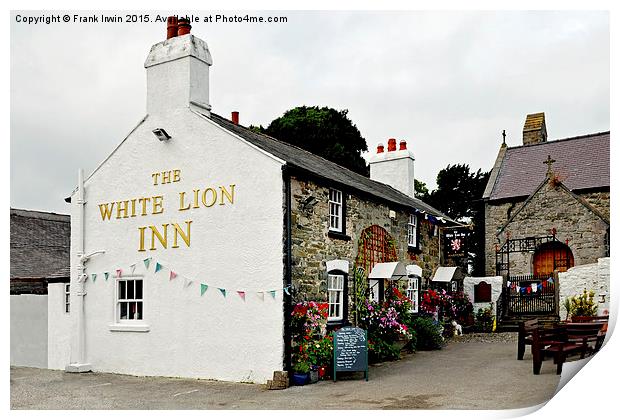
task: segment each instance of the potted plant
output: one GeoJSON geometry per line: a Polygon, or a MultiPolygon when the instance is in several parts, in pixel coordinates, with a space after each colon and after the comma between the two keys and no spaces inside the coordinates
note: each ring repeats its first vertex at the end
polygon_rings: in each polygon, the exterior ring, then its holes
{"type": "Polygon", "coordinates": [[[310,364],[306,361],[302,361],[295,363],[293,367],[292,384],[297,386],[301,386],[305,385],[309,382],[310,378],[310,373],[309,375],[310,368],[310,364]]]}

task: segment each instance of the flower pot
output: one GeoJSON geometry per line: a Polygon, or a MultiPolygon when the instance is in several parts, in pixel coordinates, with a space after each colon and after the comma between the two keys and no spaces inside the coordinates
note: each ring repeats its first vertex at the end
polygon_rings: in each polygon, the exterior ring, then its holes
{"type": "Polygon", "coordinates": [[[308,373],[310,374],[309,379],[309,383],[314,383],[318,382],[319,378],[319,374],[318,370],[312,370],[308,373]]]}
{"type": "Polygon", "coordinates": [[[302,386],[307,384],[309,381],[310,377],[309,373],[293,373],[292,377],[291,378],[292,385],[298,386],[302,386]]]}

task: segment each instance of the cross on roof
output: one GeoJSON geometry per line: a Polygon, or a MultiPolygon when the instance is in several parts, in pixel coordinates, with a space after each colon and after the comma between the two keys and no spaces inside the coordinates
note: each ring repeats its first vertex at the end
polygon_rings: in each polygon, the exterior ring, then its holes
{"type": "Polygon", "coordinates": [[[547,160],[543,162],[543,163],[547,164],[548,168],[547,171],[547,175],[551,175],[553,173],[552,164],[557,161],[553,159],[552,159],[550,155],[549,154],[547,160]]]}

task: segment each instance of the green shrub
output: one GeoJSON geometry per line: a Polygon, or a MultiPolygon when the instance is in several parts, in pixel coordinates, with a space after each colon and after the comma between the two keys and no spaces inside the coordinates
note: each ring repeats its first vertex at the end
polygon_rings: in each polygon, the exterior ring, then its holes
{"type": "Polygon", "coordinates": [[[489,307],[484,309],[480,308],[476,315],[476,324],[475,322],[476,331],[481,332],[493,332],[493,326],[495,316],[493,312],[493,304],[491,303],[489,307]]]}
{"type": "Polygon", "coordinates": [[[438,323],[428,316],[421,316],[412,319],[410,331],[411,330],[415,332],[416,340],[415,348],[419,350],[437,350],[442,348],[443,342],[443,338],[441,334],[441,329],[438,323]]]}
{"type": "Polygon", "coordinates": [[[572,296],[570,299],[570,316],[597,316],[598,305],[594,301],[594,291],[588,291],[584,289],[583,293],[580,295],[572,296]]]}

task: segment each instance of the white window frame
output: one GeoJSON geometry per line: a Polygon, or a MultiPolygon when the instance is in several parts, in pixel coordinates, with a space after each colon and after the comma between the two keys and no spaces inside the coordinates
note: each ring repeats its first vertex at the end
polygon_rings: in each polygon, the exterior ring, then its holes
{"type": "Polygon", "coordinates": [[[342,191],[336,189],[330,188],[329,193],[329,230],[335,232],[343,233],[343,200],[344,196],[342,191]]]}
{"type": "Polygon", "coordinates": [[[140,324],[144,323],[144,285],[145,283],[143,277],[121,277],[116,279],[114,304],[115,322],[118,324],[140,324]],[[135,303],[137,308],[137,303],[142,303],[142,314],[139,313],[140,318],[130,319],[121,319],[121,304],[127,303],[127,314],[129,315],[130,304],[135,303]],[[127,282],[133,282],[134,294],[133,292],[134,297],[131,299],[127,298],[127,282]],[[140,299],[136,298],[135,287],[137,281],[142,282],[142,295],[140,299]],[[120,286],[121,282],[126,283],[125,288],[125,299],[120,299],[120,286]]]}
{"type": "Polygon", "coordinates": [[[419,309],[418,307],[419,297],[419,289],[420,283],[418,277],[409,277],[407,283],[406,296],[410,299],[412,303],[412,307],[410,311],[412,313],[418,313],[419,309]]]}
{"type": "Polygon", "coordinates": [[[414,214],[412,212],[409,216],[407,227],[407,240],[408,246],[416,248],[418,246],[417,241],[418,243],[417,232],[417,216],[414,214]]]}
{"type": "Polygon", "coordinates": [[[64,286],[64,312],[66,313],[70,313],[70,283],[65,283],[64,286]]]}
{"type": "Polygon", "coordinates": [[[343,319],[344,307],[344,288],[345,276],[342,274],[334,274],[330,273],[328,276],[327,286],[328,298],[328,321],[339,321],[343,319]],[[338,313],[335,315],[331,314],[338,313]]]}

